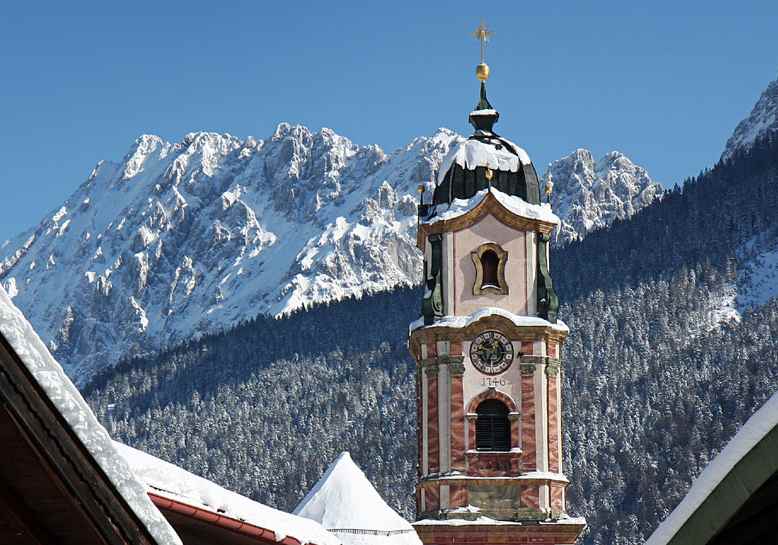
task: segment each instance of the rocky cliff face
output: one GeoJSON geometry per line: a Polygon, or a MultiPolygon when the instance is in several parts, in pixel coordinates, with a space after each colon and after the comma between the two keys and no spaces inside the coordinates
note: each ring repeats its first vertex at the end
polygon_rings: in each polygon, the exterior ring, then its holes
{"type": "Polygon", "coordinates": [[[626,219],[662,195],[663,189],[658,183],[653,182],[645,169],[631,162],[629,158],[616,150],[596,161],[589,150],[578,149],[574,152],[552,163],[546,173],[551,172],[554,188],[551,200],[553,209],[562,219],[562,225],[556,240],[557,244],[564,244],[581,238],[589,231],[607,226],[617,219],[626,219]]]}
{"type": "MultiPolygon", "coordinates": [[[[376,146],[359,146],[327,129],[317,131],[282,123],[268,140],[240,139],[230,135],[202,132],[190,134],[176,144],[152,135],[141,135],[121,162],[101,161],[74,194],[35,228],[0,246],[0,282],[23,310],[72,377],[83,383],[95,370],[130,354],[145,352],[229,326],[262,313],[280,314],[312,304],[419,282],[422,259],[415,246],[417,186],[429,179],[451,146],[463,138],[446,128],[428,137],[420,137],[389,155],[376,146]]],[[[561,239],[571,240],[618,217],[628,216],[659,192],[644,171],[619,154],[612,154],[595,164],[587,151],[582,150],[551,165],[557,188],[555,205],[565,221],[561,239]]]]}
{"type": "Polygon", "coordinates": [[[735,152],[749,149],[756,140],[771,134],[778,134],[778,79],[772,81],[761,95],[748,117],[741,121],[737,126],[733,134],[728,140],[721,160],[728,160],[735,152]]]}
{"type": "Polygon", "coordinates": [[[192,133],[176,144],[152,135],[141,135],[121,162],[101,162],[62,207],[42,220],[37,227],[4,244],[0,252],[0,280],[74,378],[84,381],[96,368],[131,353],[150,350],[228,326],[261,313],[280,314],[309,304],[419,282],[420,258],[415,247],[415,193],[459,136],[447,129],[414,141],[389,156],[376,146],[358,146],[327,128],[315,133],[302,126],[281,124],[268,140],[242,140],[227,134],[192,133]]]}

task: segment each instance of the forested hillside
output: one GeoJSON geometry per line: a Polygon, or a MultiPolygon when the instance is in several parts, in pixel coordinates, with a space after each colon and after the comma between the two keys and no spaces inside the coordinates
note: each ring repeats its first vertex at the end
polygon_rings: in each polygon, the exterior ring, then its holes
{"type": "MultiPolygon", "coordinates": [[[[572,327],[564,358],[564,407],[567,474],[571,479],[569,511],[588,517],[587,544],[639,544],[680,499],[694,477],[751,414],[778,386],[778,303],[772,302],[739,318],[732,308],[736,287],[738,248],[753,237],[774,238],[776,190],[776,141],[763,141],[748,153],[708,171],[627,221],[596,233],[555,253],[553,275],[565,302],[560,315],[572,327]]],[[[415,413],[413,364],[405,348],[408,322],[418,316],[420,295],[415,289],[402,289],[303,311],[279,321],[261,317],[235,329],[141,359],[130,360],[96,378],[87,389],[88,398],[116,438],[170,460],[226,486],[283,509],[291,509],[339,451],[348,449],[390,504],[412,518],[415,471],[415,413]]]]}
{"type": "Polygon", "coordinates": [[[552,255],[560,270],[554,280],[564,296],[569,300],[597,288],[619,285],[631,285],[681,268],[707,262],[726,269],[740,244],[758,234],[775,235],[778,228],[778,137],[771,133],[746,150],[739,150],[728,160],[675,188],[628,220],[615,222],[608,228],[593,232],[582,240],[571,243],[552,255]]]}

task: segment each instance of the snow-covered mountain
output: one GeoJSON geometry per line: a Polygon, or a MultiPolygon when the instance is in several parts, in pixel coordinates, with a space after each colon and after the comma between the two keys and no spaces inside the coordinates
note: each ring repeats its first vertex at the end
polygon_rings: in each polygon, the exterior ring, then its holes
{"type": "MultiPolygon", "coordinates": [[[[82,383],[97,369],[130,354],[149,351],[207,332],[222,329],[261,313],[280,314],[315,303],[418,282],[422,259],[415,246],[417,186],[429,179],[451,147],[463,137],[444,128],[388,155],[376,146],[359,146],[326,128],[314,133],[306,128],[282,123],[267,141],[206,132],[188,134],[182,141],[174,144],[152,135],[141,135],[121,162],[101,161],[72,196],[34,228],[0,246],[0,281],[74,379],[82,383]]],[[[569,238],[633,212],[648,199],[650,178],[621,154],[602,168],[566,158],[554,164],[559,212],[572,216],[564,231],[569,238]],[[635,188],[643,190],[642,198],[623,199],[635,188]]],[[[592,157],[581,150],[574,156],[592,157]]]]}
{"type": "Polygon", "coordinates": [[[758,139],[770,133],[778,133],[778,78],[769,84],[756,103],[749,116],[740,122],[732,135],[728,140],[721,160],[727,160],[737,151],[746,150],[758,139]]]}
{"type": "Polygon", "coordinates": [[[557,244],[564,244],[582,237],[589,231],[607,226],[616,219],[626,219],[663,194],[662,186],[652,180],[645,169],[635,164],[623,154],[617,151],[609,152],[599,160],[595,160],[591,152],[585,149],[578,149],[569,155],[551,163],[546,173],[551,172],[553,181],[552,208],[563,220],[557,240],[557,244]]]}
{"type": "Polygon", "coordinates": [[[308,304],[419,281],[420,258],[415,248],[416,187],[429,177],[458,135],[444,128],[430,137],[416,138],[407,146],[388,156],[378,146],[358,146],[327,128],[317,132],[283,123],[268,140],[239,139],[227,134],[192,133],[176,144],[151,135],[140,136],[121,163],[100,162],[76,192],[56,212],[0,249],[0,280],[70,372],[79,381],[90,375],[93,369],[129,353],[155,348],[228,326],[261,313],[282,313],[308,304]]]}

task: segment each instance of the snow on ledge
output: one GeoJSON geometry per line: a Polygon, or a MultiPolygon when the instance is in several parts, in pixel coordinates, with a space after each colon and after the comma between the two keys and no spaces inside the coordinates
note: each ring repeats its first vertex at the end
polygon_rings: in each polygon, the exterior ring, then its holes
{"type": "Polygon", "coordinates": [[[146,484],[150,492],[218,514],[222,514],[274,532],[276,541],[280,541],[290,536],[304,544],[329,545],[340,545],[340,540],[314,521],[275,509],[224,488],[213,482],[189,472],[175,465],[118,442],[114,442],[114,447],[127,462],[139,480],[146,484]]]}
{"type": "MultiPolygon", "coordinates": [[[[525,218],[537,220],[556,225],[560,225],[560,219],[551,210],[550,205],[546,203],[538,205],[529,203],[517,196],[509,195],[495,188],[491,187],[480,191],[468,199],[454,199],[445,211],[437,213],[431,218],[421,222],[425,224],[432,224],[442,221],[448,221],[463,215],[473,209],[485,199],[490,192],[503,207],[514,214],[525,218]]],[[[446,205],[438,205],[439,210],[446,205]]]]}
{"type": "Polygon", "coordinates": [[[550,480],[558,482],[562,482],[566,483],[570,481],[567,478],[564,474],[552,472],[542,471],[535,471],[529,472],[520,475],[519,479],[530,480],[550,480]]]}
{"type": "MultiPolygon", "coordinates": [[[[459,518],[442,520],[436,519],[426,519],[415,522],[412,526],[426,526],[430,525],[443,526],[468,526],[489,525],[512,526],[526,526],[526,523],[515,521],[506,521],[498,520],[483,516],[480,516],[474,520],[460,519],[459,518]]],[[[576,517],[562,516],[557,520],[550,519],[543,521],[530,523],[531,526],[542,525],[586,525],[586,520],[582,517],[576,517]]]]}
{"type": "Polygon", "coordinates": [[[734,437],[693,482],[687,494],[681,502],[659,526],[650,537],[645,545],[664,545],[669,542],[738,463],[746,455],[774,428],[778,425],[778,393],[776,393],[747,421],[734,437]]]}
{"type": "Polygon", "coordinates": [[[490,316],[501,316],[511,321],[517,326],[521,327],[525,326],[544,327],[548,327],[555,331],[564,333],[568,333],[569,329],[563,321],[559,320],[554,324],[540,317],[517,315],[507,310],[496,307],[486,307],[471,314],[464,316],[445,316],[429,325],[425,325],[423,316],[416,320],[409,325],[409,333],[419,329],[436,327],[463,328],[468,326],[483,318],[490,316]]]}
{"type": "Polygon", "coordinates": [[[0,333],[6,339],[22,362],[89,453],[127,503],[158,545],[182,545],[181,541],[171,526],[148,497],[144,486],[138,481],[126,462],[113,447],[111,439],[74,385],[48,350],[19,309],[14,306],[4,288],[0,287],[0,333]]]}
{"type": "Polygon", "coordinates": [[[517,476],[474,476],[456,472],[444,474],[433,474],[427,477],[429,480],[440,481],[483,481],[508,482],[533,480],[548,480],[565,483],[569,482],[566,476],[562,474],[549,472],[530,472],[517,476]]]}

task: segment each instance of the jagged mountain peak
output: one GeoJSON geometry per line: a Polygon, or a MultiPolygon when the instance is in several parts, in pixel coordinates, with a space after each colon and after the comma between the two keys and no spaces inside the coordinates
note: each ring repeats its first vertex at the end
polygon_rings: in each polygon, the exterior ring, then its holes
{"type": "Polygon", "coordinates": [[[729,160],[735,152],[748,150],[755,141],[771,133],[778,133],[778,78],[768,84],[767,88],[763,91],[749,115],[738,124],[732,135],[728,140],[721,158],[723,160],[729,160]]]}
{"type": "Polygon", "coordinates": [[[619,151],[610,151],[597,160],[589,149],[579,148],[568,155],[550,164],[545,177],[550,171],[554,184],[554,191],[552,195],[552,207],[563,220],[556,243],[564,244],[580,238],[590,231],[607,226],[616,219],[625,219],[660,197],[663,192],[662,186],[652,180],[644,168],[632,162],[626,155],[619,151]]]}
{"type": "Polygon", "coordinates": [[[413,145],[388,155],[378,146],[360,146],[326,128],[314,133],[304,126],[281,123],[267,140],[243,139],[224,133],[193,131],[175,143],[153,134],[139,135],[121,162],[102,161],[63,205],[45,216],[35,228],[18,236],[0,250],[0,280],[34,323],[53,351],[78,381],[87,380],[94,370],[131,353],[159,348],[199,333],[221,329],[260,313],[280,314],[305,305],[418,282],[421,258],[415,247],[415,191],[419,181],[428,180],[457,136],[452,133],[417,139],[413,145]]]}
{"type": "MultiPolygon", "coordinates": [[[[446,127],[415,139],[388,155],[377,145],[358,145],[328,128],[314,132],[302,125],[280,123],[266,140],[205,131],[191,132],[175,143],[153,134],[139,135],[121,162],[100,161],[83,184],[35,227],[0,247],[0,282],[10,292],[71,375],[79,382],[87,381],[95,370],[139,351],[149,351],[211,331],[223,329],[261,313],[277,315],[315,303],[418,283],[422,260],[415,243],[417,187],[430,181],[451,147],[464,139],[446,127]]],[[[619,154],[609,154],[598,163],[582,148],[551,166],[555,171],[557,209],[572,214],[561,236],[570,238],[633,212],[644,202],[636,197],[652,185],[644,171],[619,154]]]]}

